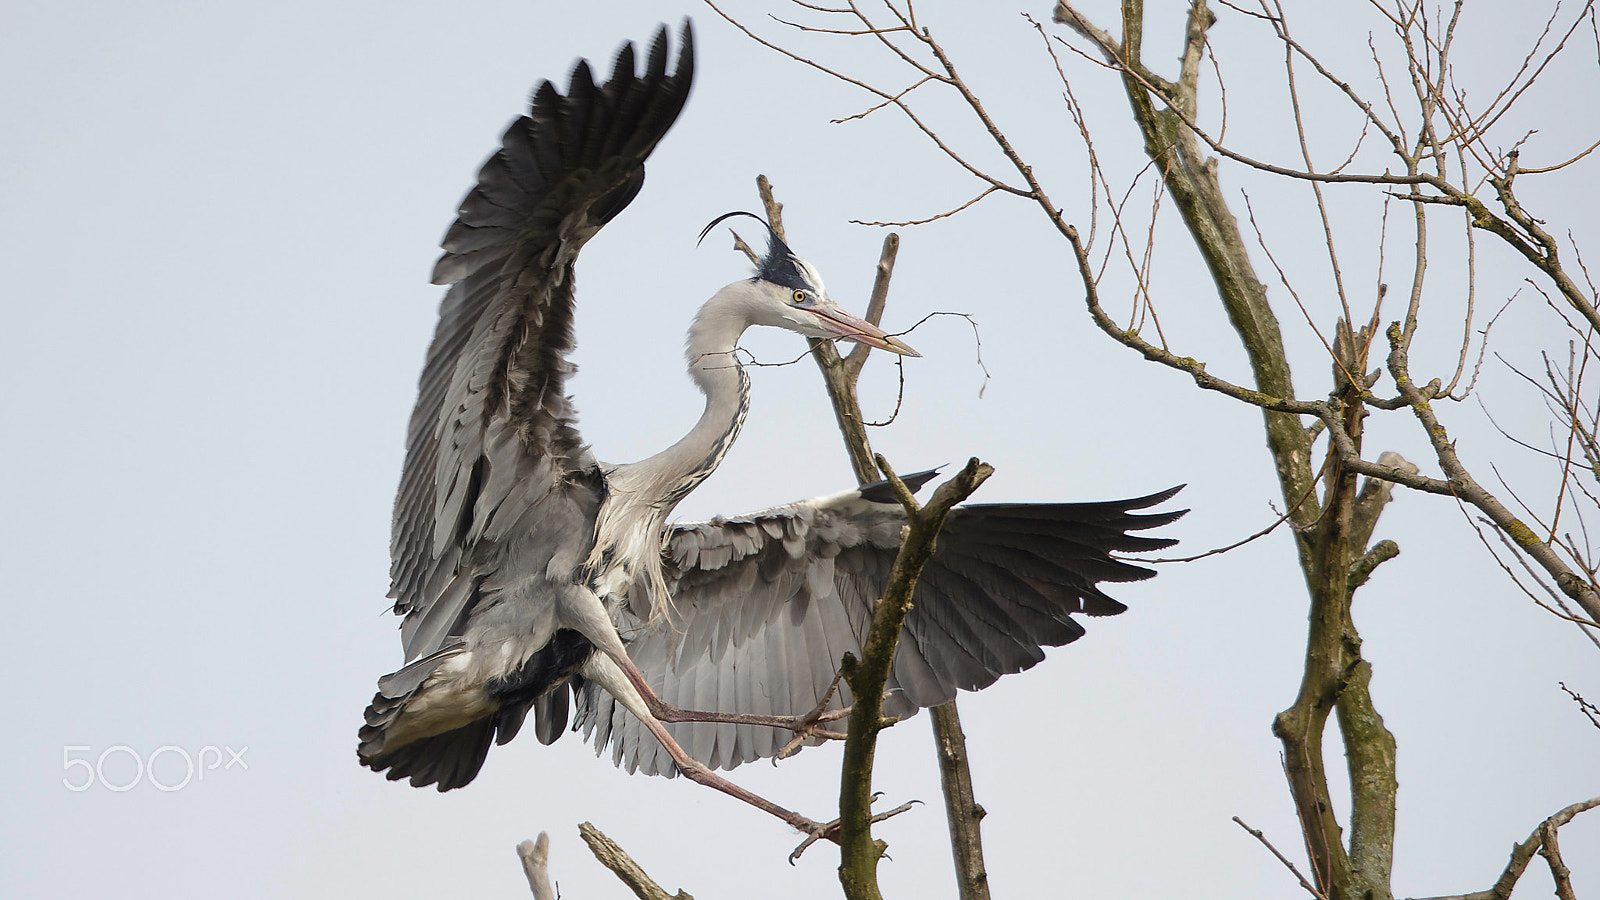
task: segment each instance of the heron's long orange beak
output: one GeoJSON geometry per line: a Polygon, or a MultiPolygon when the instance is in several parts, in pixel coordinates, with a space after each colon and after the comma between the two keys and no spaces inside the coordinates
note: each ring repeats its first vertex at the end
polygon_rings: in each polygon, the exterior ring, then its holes
{"type": "Polygon", "coordinates": [[[821,326],[839,337],[905,356],[920,357],[920,353],[887,332],[865,320],[852,315],[840,309],[812,309],[821,326]]]}

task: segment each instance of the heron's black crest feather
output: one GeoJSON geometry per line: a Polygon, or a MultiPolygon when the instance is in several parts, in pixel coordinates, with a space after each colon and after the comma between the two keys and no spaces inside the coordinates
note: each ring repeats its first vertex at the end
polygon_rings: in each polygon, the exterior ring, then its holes
{"type": "Polygon", "coordinates": [[[755,278],[791,289],[815,290],[816,286],[807,277],[798,262],[798,258],[780,237],[765,218],[749,211],[733,211],[722,215],[713,220],[700,233],[699,240],[703,241],[714,227],[727,219],[735,217],[748,217],[756,220],[766,228],[768,240],[768,249],[757,270],[755,278]]]}

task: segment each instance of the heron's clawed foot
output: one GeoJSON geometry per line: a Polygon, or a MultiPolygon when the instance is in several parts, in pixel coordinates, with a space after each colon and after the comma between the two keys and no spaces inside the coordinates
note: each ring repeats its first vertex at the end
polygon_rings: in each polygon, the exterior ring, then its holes
{"type": "Polygon", "coordinates": [[[825,825],[807,819],[802,821],[796,821],[789,823],[807,835],[804,841],[793,850],[789,856],[789,861],[792,867],[807,848],[819,840],[826,839],[839,843],[839,819],[825,825]]]}
{"type": "MultiPolygon", "coordinates": [[[[805,820],[804,824],[791,822],[796,827],[809,835],[790,855],[789,860],[792,866],[809,846],[820,840],[829,840],[840,844],[840,818],[828,823],[821,824],[805,820]]],[[[907,811],[923,801],[913,800],[885,812],[874,814],[869,821],[869,825],[880,822],[907,811]]],[[[874,794],[873,798],[874,802],[881,794],[874,794]]]]}
{"type": "Polygon", "coordinates": [[[817,727],[823,724],[848,718],[853,706],[828,712],[827,708],[837,693],[842,676],[842,672],[836,674],[824,696],[817,706],[804,716],[796,717],[793,723],[786,726],[796,735],[774,754],[773,763],[791,756],[808,740],[815,738],[830,740],[844,740],[848,736],[843,732],[817,727]]]}
{"type": "Polygon", "coordinates": [[[816,727],[820,723],[833,721],[850,716],[850,707],[840,710],[834,711],[821,718],[802,720],[788,726],[796,735],[776,752],[773,758],[774,765],[780,760],[786,759],[791,756],[810,739],[817,738],[828,740],[846,740],[847,733],[816,727]]]}

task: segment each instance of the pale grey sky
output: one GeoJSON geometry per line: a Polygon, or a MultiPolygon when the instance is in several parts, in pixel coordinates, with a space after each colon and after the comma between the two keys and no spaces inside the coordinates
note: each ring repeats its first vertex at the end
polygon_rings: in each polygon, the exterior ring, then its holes
{"type": "MultiPolygon", "coordinates": [[[[603,459],[636,459],[667,445],[692,423],[700,401],[682,372],[680,335],[699,302],[747,268],[722,240],[693,241],[718,213],[756,206],[753,177],[768,173],[787,204],[791,244],[820,266],[835,297],[860,311],[883,233],[847,220],[923,218],[977,193],[892,114],[830,126],[870,101],[752,43],[696,4],[63,2],[7,5],[0,18],[0,247],[7,326],[0,330],[0,471],[7,472],[0,563],[10,642],[0,889],[6,897],[519,896],[525,889],[513,845],[546,829],[564,897],[622,897],[625,891],[583,850],[575,825],[592,820],[666,884],[703,897],[834,895],[836,855],[818,846],[792,870],[783,860],[797,839],[783,824],[685,781],[626,776],[570,735],[551,748],[525,738],[494,751],[476,783],[446,796],[389,783],[355,763],[355,732],[376,680],[402,658],[386,599],[389,515],[407,418],[441,290],[427,284],[438,241],[481,162],[540,78],[564,79],[579,55],[606,66],[619,43],[691,14],[698,28],[698,85],[637,201],[584,251],[576,396],[585,434],[603,459]],[[68,790],[111,747],[104,780],[121,785],[161,746],[157,776],[172,785],[205,746],[248,750],[179,789],[68,790]]],[[[1299,842],[1269,723],[1296,693],[1306,605],[1284,533],[1114,592],[1131,610],[963,705],[996,896],[1294,895],[1293,879],[1229,819],[1238,814],[1297,858],[1299,842]]],[[[953,219],[906,231],[886,324],[903,328],[934,309],[972,313],[980,324],[986,381],[966,322],[940,317],[914,332],[901,416],[873,440],[902,471],[981,457],[997,466],[983,501],[1130,497],[1185,481],[1190,516],[1167,531],[1193,553],[1243,537],[1270,522],[1275,497],[1257,415],[1153,369],[1091,328],[1065,251],[1033,207],[998,196],[953,219]]],[[[1404,550],[1357,598],[1377,703],[1400,742],[1396,892],[1421,895],[1485,889],[1538,820],[1600,790],[1600,736],[1555,686],[1558,679],[1600,697],[1596,648],[1524,598],[1486,557],[1454,505],[1403,493],[1379,528],[1404,550]]],[[[1073,219],[1087,224],[1082,155],[1037,36],[1009,6],[918,5],[1073,219]]],[[[679,509],[685,518],[743,511],[845,488],[852,480],[810,365],[757,370],[751,422],[721,471],[679,509]]],[[[876,779],[888,802],[929,802],[880,829],[893,857],[880,871],[892,896],[952,894],[928,725],[920,716],[886,735],[876,779]]],[[[1154,285],[1168,338],[1227,377],[1245,378],[1204,276],[1172,227],[1154,285]]],[[[1235,175],[1324,326],[1335,316],[1301,189],[1235,175]]],[[[1529,155],[1548,161],[1593,141],[1594,52],[1577,51],[1563,90],[1528,100],[1529,155]]],[[[1235,66],[1228,76],[1231,140],[1263,157],[1298,159],[1274,69],[1235,66]]],[[[818,819],[835,807],[837,747],[736,770],[734,780],[818,819]]],[[[1486,86],[1509,75],[1539,27],[1468,5],[1462,79],[1486,86]]],[[[1103,159],[1126,178],[1143,162],[1106,72],[1067,58],[1103,159]]],[[[1593,159],[1554,191],[1527,184],[1525,202],[1587,247],[1598,232],[1593,159]]],[[[1471,462],[1526,480],[1540,463],[1495,434],[1471,402],[1445,412],[1471,462]]],[[[1294,5],[1302,36],[1364,80],[1366,19],[1294,5]]],[[[1490,360],[1481,395],[1507,429],[1538,442],[1547,424],[1531,393],[1490,360]]],[[[1371,295],[1376,207],[1341,208],[1347,282],[1371,295]]],[[[1557,341],[1529,300],[1496,328],[1494,349],[1525,365],[1557,341]]],[[[1600,886],[1600,819],[1579,819],[1562,836],[1581,891],[1600,886]]],[[[1480,240],[1480,302],[1496,306],[1529,274],[1480,240]]],[[[1305,396],[1327,389],[1314,334],[1280,306],[1305,396]]],[[[1459,276],[1441,248],[1428,313],[1456,322],[1459,276]]],[[[1260,35],[1227,12],[1211,36],[1226,67],[1260,35]]],[[[1419,431],[1378,424],[1369,443],[1427,461],[1419,431]]],[[[894,408],[894,370],[875,360],[864,395],[870,415],[894,408]]],[[[1348,119],[1330,107],[1311,116],[1332,142],[1322,163],[1348,152],[1348,119]]],[[[1149,60],[1171,60],[1180,26],[1154,8],[1149,60]]],[[[1417,368],[1448,375],[1455,353],[1447,339],[1417,352],[1417,368]]],[[[799,341],[780,334],[746,341],[765,361],[793,357],[799,341]]],[[[840,57],[868,74],[890,71],[862,49],[840,57]]],[[[1550,883],[1537,864],[1517,896],[1543,896],[1550,883]]],[[[771,33],[765,5],[737,5],[771,33]]],[[[959,145],[994,160],[970,128],[959,145]]]]}

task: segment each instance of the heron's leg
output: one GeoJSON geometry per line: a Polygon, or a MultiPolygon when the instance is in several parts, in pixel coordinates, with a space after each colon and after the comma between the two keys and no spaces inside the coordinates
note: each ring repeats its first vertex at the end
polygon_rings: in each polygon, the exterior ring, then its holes
{"type": "Polygon", "coordinates": [[[822,724],[850,716],[851,708],[829,711],[826,708],[837,689],[840,678],[838,674],[819,705],[804,716],[779,716],[687,710],[666,703],[653,690],[643,674],[624,653],[621,659],[616,660],[618,666],[637,690],[655,718],[662,722],[738,724],[772,727],[793,731],[801,739],[814,737],[844,741],[845,733],[818,728],[822,724]]]}
{"type": "Polygon", "coordinates": [[[837,823],[821,824],[769,801],[719,776],[687,754],[650,710],[630,679],[608,654],[595,654],[583,669],[584,677],[594,682],[611,695],[646,726],[667,751],[682,774],[699,784],[706,785],[745,802],[777,817],[809,836],[807,844],[818,838],[836,839],[837,823]]]}
{"type": "Polygon", "coordinates": [[[610,660],[633,687],[653,718],[659,722],[688,722],[755,725],[789,730],[802,738],[845,739],[845,733],[821,729],[819,725],[849,716],[849,708],[829,712],[826,708],[838,686],[838,674],[820,704],[805,716],[777,716],[685,710],[663,701],[628,655],[614,624],[597,595],[585,588],[575,587],[561,598],[563,622],[583,634],[610,660]]]}

